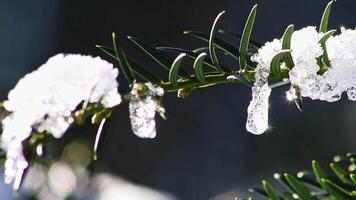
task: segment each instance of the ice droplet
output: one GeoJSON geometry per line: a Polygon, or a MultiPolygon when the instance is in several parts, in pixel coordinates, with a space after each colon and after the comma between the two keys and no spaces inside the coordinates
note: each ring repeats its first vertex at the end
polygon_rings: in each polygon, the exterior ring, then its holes
{"type": "Polygon", "coordinates": [[[299,87],[294,85],[291,85],[290,89],[286,92],[286,97],[288,101],[293,101],[297,107],[300,111],[303,111],[303,105],[302,96],[301,96],[299,87]]]}
{"type": "Polygon", "coordinates": [[[156,137],[156,131],[155,116],[156,110],[163,117],[165,112],[164,108],[160,106],[159,101],[158,103],[157,97],[163,96],[164,91],[161,87],[157,87],[149,83],[142,84],[140,83],[134,83],[131,92],[131,97],[129,105],[130,118],[131,124],[132,129],[135,135],[142,138],[152,138],[156,137]]]}
{"type": "Polygon", "coordinates": [[[291,89],[286,92],[286,97],[288,101],[292,101],[298,98],[296,94],[295,88],[291,87],[291,89]]]}

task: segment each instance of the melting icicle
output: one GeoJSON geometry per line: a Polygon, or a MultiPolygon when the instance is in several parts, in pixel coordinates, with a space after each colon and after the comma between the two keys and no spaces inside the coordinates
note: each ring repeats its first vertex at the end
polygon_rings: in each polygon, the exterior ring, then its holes
{"type": "Polygon", "coordinates": [[[246,126],[247,131],[258,135],[264,133],[268,128],[268,102],[271,91],[271,90],[268,85],[269,84],[265,84],[261,86],[253,86],[252,89],[252,98],[253,98],[248,107],[248,114],[246,126]]]}
{"type": "Polygon", "coordinates": [[[281,41],[276,39],[271,42],[267,42],[252,58],[252,60],[258,63],[256,70],[255,77],[255,82],[252,88],[252,99],[248,107],[248,114],[247,118],[246,127],[247,131],[258,135],[264,133],[268,128],[268,116],[269,98],[271,91],[270,87],[268,85],[268,78],[270,71],[270,63],[274,55],[281,50],[281,41]]]}
{"type": "Polygon", "coordinates": [[[131,97],[129,105],[130,118],[131,122],[132,129],[135,135],[142,138],[154,138],[156,135],[155,114],[156,110],[163,118],[165,118],[164,114],[165,112],[164,108],[161,106],[156,98],[163,96],[164,90],[160,87],[156,87],[149,83],[142,84],[138,83],[134,83],[131,93],[131,97]]]}

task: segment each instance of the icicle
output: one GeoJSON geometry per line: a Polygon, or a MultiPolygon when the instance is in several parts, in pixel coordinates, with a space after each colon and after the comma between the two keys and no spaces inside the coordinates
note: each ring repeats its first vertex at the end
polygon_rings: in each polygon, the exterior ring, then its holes
{"type": "Polygon", "coordinates": [[[269,84],[265,84],[261,86],[253,86],[252,89],[252,99],[248,107],[248,114],[246,126],[247,131],[258,135],[264,133],[268,128],[268,102],[271,91],[271,90],[268,85],[269,84]]]}
{"type": "Polygon", "coordinates": [[[252,99],[248,107],[248,114],[246,124],[246,130],[254,134],[259,135],[265,132],[268,128],[268,116],[269,98],[271,91],[270,87],[268,85],[268,78],[270,71],[270,63],[273,57],[277,52],[281,50],[281,41],[276,39],[271,42],[267,42],[252,58],[252,60],[258,63],[256,70],[255,77],[255,82],[252,88],[252,99]]]}

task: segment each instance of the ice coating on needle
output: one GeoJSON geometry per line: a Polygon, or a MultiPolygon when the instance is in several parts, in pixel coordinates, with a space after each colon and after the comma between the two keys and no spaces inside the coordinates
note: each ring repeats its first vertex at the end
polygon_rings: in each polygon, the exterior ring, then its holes
{"type": "MultiPolygon", "coordinates": [[[[50,59],[36,70],[24,76],[9,93],[8,100],[4,102],[4,108],[11,113],[2,121],[3,129],[1,137],[1,148],[7,152],[7,163],[21,163],[25,160],[22,151],[21,142],[28,138],[34,130],[41,133],[45,131],[57,138],[61,137],[73,121],[71,115],[80,103],[87,101],[91,103],[98,102],[102,103],[104,107],[111,107],[121,103],[121,97],[117,90],[118,84],[116,79],[118,75],[118,70],[111,64],[103,60],[98,57],[94,58],[90,56],[58,54],[50,59]]],[[[5,179],[12,183],[15,178],[13,171],[21,171],[17,164],[7,164],[5,171],[10,172],[5,174],[5,179]]]]}
{"type": "Polygon", "coordinates": [[[160,106],[159,101],[158,103],[157,97],[163,97],[164,91],[161,87],[155,86],[150,83],[134,83],[131,92],[131,96],[129,106],[130,118],[132,130],[137,137],[146,138],[152,138],[156,137],[156,129],[155,116],[156,110],[163,118],[165,112],[164,108],[160,106]]]}
{"type": "Polygon", "coordinates": [[[252,89],[252,99],[248,107],[248,113],[246,125],[246,130],[254,134],[261,134],[265,132],[268,128],[268,111],[269,103],[268,103],[271,90],[268,85],[268,78],[270,71],[270,63],[274,55],[281,50],[281,41],[276,39],[271,42],[267,42],[251,59],[258,64],[256,68],[255,79],[256,80],[252,89]]]}

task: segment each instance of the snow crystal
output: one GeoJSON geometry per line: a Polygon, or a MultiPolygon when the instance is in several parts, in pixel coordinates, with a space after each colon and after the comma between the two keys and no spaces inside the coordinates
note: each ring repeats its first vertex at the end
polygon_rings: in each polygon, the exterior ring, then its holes
{"type": "Polygon", "coordinates": [[[316,58],[320,57],[323,53],[322,47],[320,46],[319,41],[323,35],[316,31],[315,27],[310,26],[297,31],[292,34],[291,43],[292,57],[295,65],[289,72],[289,77],[292,85],[296,86],[300,89],[301,95],[305,97],[309,97],[314,99],[319,97],[318,92],[323,84],[322,81],[317,73],[319,69],[316,58]]]}
{"type": "Polygon", "coordinates": [[[354,101],[356,100],[356,62],[356,30],[352,29],[341,28],[341,34],[330,38],[327,40],[326,45],[328,53],[329,58],[331,62],[331,66],[323,76],[329,84],[333,86],[330,90],[335,95],[341,96],[341,92],[347,92],[348,99],[354,101]]]}
{"type": "MultiPolygon", "coordinates": [[[[113,65],[103,60],[98,57],[94,58],[90,56],[58,54],[50,59],[43,65],[33,72],[26,75],[18,82],[14,89],[9,92],[8,100],[4,102],[4,106],[7,111],[12,113],[2,121],[3,127],[3,131],[1,137],[1,147],[7,151],[7,163],[15,163],[24,161],[22,152],[21,142],[30,136],[33,128],[39,132],[48,132],[57,138],[61,137],[73,121],[71,114],[77,107],[81,103],[85,101],[92,103],[97,102],[101,102],[104,107],[111,107],[121,103],[121,97],[117,90],[118,84],[116,80],[119,71],[113,67],[113,65]],[[11,152],[16,152],[16,156],[13,156],[11,152]]],[[[20,170],[15,164],[10,167],[6,167],[5,171],[20,170]]],[[[14,181],[10,178],[8,182],[14,181]]]]}
{"type": "Polygon", "coordinates": [[[354,81],[356,77],[356,56],[355,52],[356,48],[356,31],[354,30],[342,28],[342,34],[329,38],[326,43],[326,47],[331,64],[327,71],[322,75],[317,74],[319,67],[315,58],[321,56],[323,52],[318,42],[322,35],[316,32],[315,27],[314,30],[309,30],[303,29],[295,33],[301,35],[293,40],[294,33],[292,39],[292,51],[293,59],[297,61],[295,67],[289,72],[291,83],[298,86],[301,91],[301,96],[332,102],[339,100],[343,92],[347,92],[348,96],[350,100],[356,100],[355,90],[356,82],[354,81]],[[306,44],[294,49],[293,47],[293,43],[297,44],[303,42],[306,44]],[[295,53],[297,48],[300,53],[295,53]],[[302,36],[302,30],[304,33],[304,37],[302,36]]]}
{"type": "Polygon", "coordinates": [[[256,82],[255,80],[255,85],[262,85],[267,83],[268,81],[268,77],[270,73],[270,65],[271,61],[273,58],[273,56],[281,50],[281,41],[277,39],[272,40],[274,41],[268,42],[263,46],[263,47],[258,50],[258,53],[254,54],[251,58],[251,60],[257,63],[258,63],[256,70],[255,76],[256,82]]]}
{"type": "Polygon", "coordinates": [[[258,63],[256,70],[255,77],[255,82],[252,88],[252,99],[248,107],[248,113],[246,125],[246,129],[250,132],[254,134],[261,134],[265,132],[268,128],[268,103],[271,90],[268,85],[268,78],[270,71],[270,63],[273,58],[273,56],[281,50],[281,41],[276,39],[271,42],[267,42],[252,58],[252,60],[258,63]]]}
{"type": "Polygon", "coordinates": [[[156,110],[163,118],[165,112],[164,108],[160,106],[159,102],[156,98],[164,95],[164,91],[161,87],[157,87],[149,83],[142,84],[140,83],[134,83],[132,88],[130,101],[129,106],[130,117],[132,129],[135,135],[142,138],[154,138],[156,135],[155,114],[156,110]]]}

